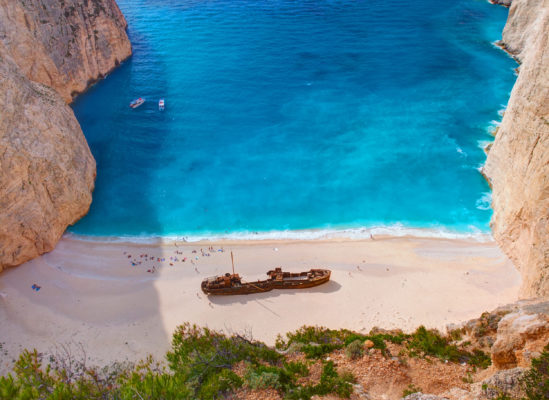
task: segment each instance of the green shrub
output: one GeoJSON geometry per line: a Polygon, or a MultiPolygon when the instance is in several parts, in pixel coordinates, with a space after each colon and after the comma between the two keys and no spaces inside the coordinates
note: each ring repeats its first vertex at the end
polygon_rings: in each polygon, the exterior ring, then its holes
{"type": "Polygon", "coordinates": [[[288,333],[285,341],[280,335],[277,339],[276,344],[277,349],[286,349],[288,352],[293,351],[297,348],[309,358],[320,358],[333,351],[347,346],[354,341],[361,341],[370,340],[374,343],[374,347],[385,352],[386,346],[386,341],[401,344],[409,337],[402,333],[395,335],[383,333],[372,333],[368,335],[361,334],[344,329],[338,330],[333,330],[322,327],[310,327],[304,326],[296,331],[288,333]]]}
{"type": "Polygon", "coordinates": [[[115,399],[115,393],[119,393],[119,399],[151,399],[182,400],[192,398],[192,393],[183,377],[178,374],[172,374],[164,372],[159,372],[149,369],[145,371],[137,370],[119,378],[118,387],[114,392],[111,392],[112,398],[115,399]]]}
{"type": "Polygon", "coordinates": [[[319,385],[318,384],[316,394],[321,395],[332,393],[336,394],[341,397],[348,398],[352,393],[352,387],[351,383],[354,383],[354,377],[349,373],[339,375],[336,370],[333,362],[331,361],[325,363],[323,369],[319,385]]]}
{"type": "Polygon", "coordinates": [[[506,393],[501,393],[497,395],[498,396],[493,399],[495,400],[514,400],[506,393]]]}
{"type": "Polygon", "coordinates": [[[241,378],[229,369],[222,369],[221,371],[214,374],[209,375],[207,379],[200,385],[197,392],[198,398],[207,400],[214,399],[223,398],[225,394],[234,390],[242,386],[243,382],[241,378]]]}
{"type": "Polygon", "coordinates": [[[365,340],[370,340],[374,343],[373,347],[380,350],[385,351],[386,347],[385,339],[385,335],[381,334],[377,334],[373,335],[370,335],[366,337],[365,336],[365,340]]]}
{"type": "Polygon", "coordinates": [[[404,389],[402,396],[403,398],[414,393],[422,392],[422,389],[418,387],[411,383],[411,384],[408,385],[406,389],[404,389]]]}
{"type": "Polygon", "coordinates": [[[345,352],[346,356],[350,359],[356,359],[361,358],[364,352],[363,347],[363,342],[360,340],[355,340],[347,345],[345,349],[345,352]]]}
{"type": "Polygon", "coordinates": [[[345,337],[344,340],[344,345],[347,346],[351,343],[357,341],[361,342],[362,344],[368,337],[365,335],[364,335],[356,333],[351,333],[351,334],[345,337]]]}
{"type": "Polygon", "coordinates": [[[246,383],[250,388],[255,389],[261,389],[268,388],[281,389],[282,386],[279,379],[279,374],[274,372],[263,372],[259,373],[252,371],[246,375],[246,383]]]}
{"type": "Polygon", "coordinates": [[[13,373],[5,377],[0,377],[0,399],[18,400],[40,398],[49,398],[62,400],[67,399],[85,399],[97,397],[106,392],[107,388],[104,381],[98,379],[93,370],[85,370],[74,375],[71,370],[63,369],[52,369],[49,365],[44,368],[42,366],[42,358],[36,350],[30,351],[24,350],[13,368],[13,373]]]}
{"type": "Polygon", "coordinates": [[[449,332],[449,334],[452,340],[454,341],[458,341],[462,339],[463,333],[463,329],[461,328],[457,328],[459,329],[454,329],[449,332]]]}
{"type": "Polygon", "coordinates": [[[430,356],[453,362],[465,362],[476,367],[482,368],[486,368],[491,365],[491,361],[490,356],[480,350],[476,349],[471,353],[461,349],[450,343],[451,337],[444,337],[434,330],[428,330],[421,325],[413,334],[409,336],[408,341],[406,345],[409,350],[410,357],[430,356]]]}
{"type": "Polygon", "coordinates": [[[318,345],[320,344],[312,343],[314,344],[303,345],[301,350],[307,358],[320,358],[327,354],[331,353],[333,351],[342,347],[342,344],[324,344],[318,345]]]}
{"type": "Polygon", "coordinates": [[[334,394],[340,397],[349,398],[353,391],[351,383],[356,382],[351,373],[346,373],[339,375],[336,370],[333,361],[328,362],[324,363],[320,381],[318,385],[310,385],[295,387],[288,391],[285,398],[289,400],[308,400],[315,395],[323,396],[329,394],[334,394]]]}
{"type": "Polygon", "coordinates": [[[303,351],[304,344],[299,342],[292,342],[288,347],[286,351],[288,354],[292,354],[303,351]]]}
{"type": "MultiPolygon", "coordinates": [[[[181,374],[195,393],[200,398],[208,399],[212,397],[202,397],[202,386],[206,384],[217,390],[216,379],[230,379],[225,371],[238,362],[243,361],[256,365],[261,362],[274,363],[280,361],[283,356],[262,343],[251,341],[239,335],[227,336],[218,332],[188,324],[184,324],[177,329],[173,336],[172,349],[167,355],[170,369],[176,374],[181,374]]],[[[220,390],[225,388],[226,383],[220,382],[220,390]]],[[[234,379],[230,381],[231,385],[236,384],[234,379]]],[[[208,395],[212,392],[208,388],[208,395]]]]}
{"type": "Polygon", "coordinates": [[[427,355],[455,362],[461,361],[463,353],[454,345],[450,345],[447,339],[443,337],[437,332],[433,330],[428,330],[421,325],[411,336],[407,346],[410,351],[410,356],[423,356],[427,355]]]}
{"type": "MultiPolygon", "coordinates": [[[[252,341],[238,335],[229,336],[213,331],[185,324],[174,333],[171,351],[167,354],[168,368],[153,361],[151,357],[138,364],[117,364],[99,371],[86,367],[85,362],[76,362],[72,359],[50,357],[50,365],[42,366],[42,356],[36,351],[24,351],[16,363],[12,374],[0,378],[0,400],[28,400],[32,399],[77,400],[91,399],[124,400],[160,399],[165,400],[210,400],[230,397],[232,392],[243,385],[244,381],[230,369],[237,363],[244,361],[249,366],[245,378],[246,384],[252,388],[274,388],[289,399],[307,399],[316,394],[320,395],[331,394],[347,397],[351,394],[353,378],[349,373],[338,374],[333,363],[324,363],[320,381],[317,385],[298,385],[298,378],[310,374],[306,364],[299,362],[284,362],[284,357],[264,344],[252,341]]],[[[323,331],[314,329],[305,335],[315,331],[321,335],[327,334],[329,338],[339,340],[339,346],[343,343],[342,335],[348,335],[350,331],[323,331]]]]}
{"type": "Polygon", "coordinates": [[[545,400],[549,399],[549,344],[547,344],[539,358],[532,359],[531,367],[522,380],[521,383],[526,394],[527,400],[545,400]]]}
{"type": "Polygon", "coordinates": [[[308,375],[309,374],[309,370],[307,366],[304,363],[300,362],[291,362],[287,363],[284,363],[284,368],[290,373],[294,375],[303,377],[308,375]]]}
{"type": "Polygon", "coordinates": [[[488,368],[491,364],[491,359],[490,355],[487,354],[481,350],[477,349],[476,349],[472,351],[474,352],[464,356],[467,358],[466,362],[471,365],[477,367],[484,369],[488,368]]]}

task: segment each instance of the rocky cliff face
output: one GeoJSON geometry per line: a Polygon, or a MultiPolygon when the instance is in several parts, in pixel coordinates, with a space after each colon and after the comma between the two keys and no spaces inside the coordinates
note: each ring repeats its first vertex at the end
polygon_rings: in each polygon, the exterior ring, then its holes
{"type": "Polygon", "coordinates": [[[513,0],[503,35],[502,46],[521,62],[518,79],[513,89],[502,123],[497,132],[495,140],[490,149],[484,171],[493,189],[493,204],[494,214],[491,224],[494,237],[502,248],[520,270],[523,278],[523,296],[549,295],[549,0],[513,0]]]}
{"type": "Polygon", "coordinates": [[[4,56],[0,56],[0,153],[0,268],[19,264],[53,249],[67,226],[82,217],[89,208],[95,175],[95,163],[79,125],[71,109],[56,91],[44,85],[30,81],[18,72],[16,64],[4,56]]]}
{"type": "Polygon", "coordinates": [[[90,84],[103,77],[121,62],[131,55],[131,46],[126,34],[126,22],[114,0],[0,0],[0,54],[9,54],[29,79],[55,88],[68,103],[76,96],[88,88],[90,84]]]}
{"type": "Polygon", "coordinates": [[[131,46],[125,31],[126,23],[114,0],[0,0],[0,269],[20,264],[45,252],[52,250],[66,228],[87,213],[90,205],[96,170],[95,163],[79,125],[71,109],[66,103],[114,68],[131,54],[131,46]]]}

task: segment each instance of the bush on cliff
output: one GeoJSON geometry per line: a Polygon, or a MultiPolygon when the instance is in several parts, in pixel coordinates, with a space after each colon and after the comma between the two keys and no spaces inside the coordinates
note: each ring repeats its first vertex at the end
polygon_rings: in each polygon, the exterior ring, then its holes
{"type": "Polygon", "coordinates": [[[522,383],[524,389],[528,400],[545,400],[549,399],[549,344],[547,344],[544,349],[540,357],[532,360],[531,368],[524,377],[522,383]]]}
{"type": "Polygon", "coordinates": [[[451,336],[442,336],[438,331],[432,330],[427,330],[424,326],[420,326],[407,340],[406,346],[411,357],[417,357],[430,356],[453,362],[465,362],[476,367],[487,368],[491,363],[490,357],[485,353],[478,349],[473,351],[472,353],[462,349],[451,343],[451,336]]]}
{"type": "Polygon", "coordinates": [[[314,385],[298,383],[299,377],[308,377],[309,371],[305,364],[298,362],[286,362],[285,356],[261,342],[253,341],[241,335],[227,335],[185,323],[177,329],[173,336],[172,347],[167,356],[168,368],[153,361],[151,357],[135,365],[114,364],[114,368],[98,370],[86,366],[84,361],[75,360],[70,354],[57,359],[49,357],[50,364],[45,365],[42,355],[35,351],[23,351],[8,377],[0,377],[0,400],[53,399],[57,400],[104,399],[128,400],[153,399],[179,400],[196,399],[211,400],[225,397],[244,385],[253,388],[275,388],[286,398],[305,400],[314,395],[336,394],[346,398],[351,394],[353,377],[349,374],[338,374],[332,362],[324,363],[320,382],[314,385]],[[238,362],[248,365],[246,375],[242,377],[232,370],[238,362]]]}
{"type": "Polygon", "coordinates": [[[362,357],[363,353],[364,353],[363,346],[363,342],[359,340],[355,340],[346,346],[345,352],[346,356],[350,359],[357,359],[361,357],[362,357]]]}
{"type": "Polygon", "coordinates": [[[322,327],[316,327],[304,326],[294,332],[286,333],[286,340],[279,336],[276,342],[276,348],[289,351],[299,343],[299,351],[303,352],[307,358],[319,358],[335,350],[343,348],[356,341],[363,343],[367,340],[371,340],[374,344],[374,348],[378,349],[384,352],[386,348],[386,341],[401,344],[408,336],[401,333],[395,334],[371,332],[367,335],[360,334],[346,329],[334,330],[322,327]]]}

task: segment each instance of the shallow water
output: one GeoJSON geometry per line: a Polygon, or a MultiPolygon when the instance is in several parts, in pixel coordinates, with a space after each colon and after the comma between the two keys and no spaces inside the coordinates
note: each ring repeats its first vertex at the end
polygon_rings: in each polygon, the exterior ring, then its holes
{"type": "Polygon", "coordinates": [[[74,108],[97,162],[98,175],[90,214],[68,230],[87,235],[196,235],[312,229],[336,229],[383,226],[436,229],[462,233],[487,232],[490,215],[488,185],[477,170],[486,158],[478,143],[492,139],[488,130],[507,100],[515,78],[513,61],[491,43],[500,38],[508,10],[480,0],[459,0],[445,4],[439,0],[397,1],[303,0],[243,1],[117,0],[129,23],[129,34],[135,52],[132,58],[76,101],[74,108]],[[143,95],[148,101],[135,111],[128,107],[129,100],[143,95]],[[157,99],[166,98],[166,111],[158,112],[157,99]]]}

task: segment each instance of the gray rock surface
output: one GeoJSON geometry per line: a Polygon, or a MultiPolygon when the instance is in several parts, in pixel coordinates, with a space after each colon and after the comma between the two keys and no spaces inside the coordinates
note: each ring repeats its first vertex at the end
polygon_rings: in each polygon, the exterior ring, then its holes
{"type": "Polygon", "coordinates": [[[520,381],[528,370],[524,368],[515,368],[511,369],[499,371],[487,379],[482,382],[484,395],[489,399],[494,399],[503,394],[506,394],[512,398],[522,398],[525,394],[520,387],[520,381]]]}

